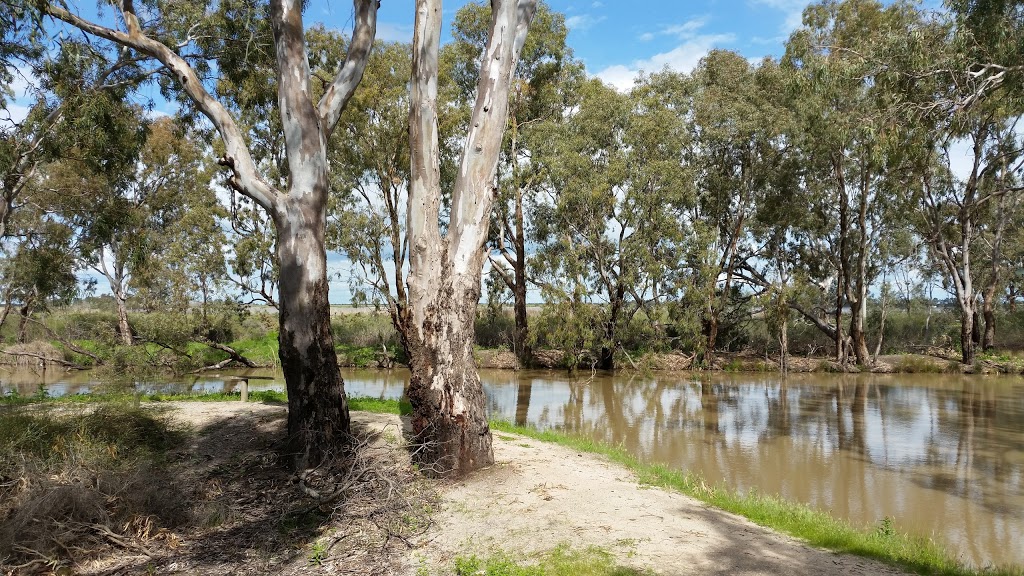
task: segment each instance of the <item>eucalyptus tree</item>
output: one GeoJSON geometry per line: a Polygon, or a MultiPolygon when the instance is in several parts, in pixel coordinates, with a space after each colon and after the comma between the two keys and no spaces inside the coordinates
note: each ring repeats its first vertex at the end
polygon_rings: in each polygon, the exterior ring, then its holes
{"type": "MultiPolygon", "coordinates": [[[[206,118],[220,137],[223,152],[218,161],[228,172],[227,184],[269,213],[277,232],[276,251],[279,265],[280,355],[289,395],[288,431],[291,451],[300,470],[314,464],[334,445],[343,440],[349,431],[348,411],[329,324],[328,280],[324,242],[328,184],[327,142],[345,106],[359,82],[376,34],[377,0],[354,0],[354,32],[344,59],[330,77],[314,84],[307,50],[301,3],[288,0],[271,0],[269,6],[231,3],[146,3],[141,14],[132,0],[119,1],[91,21],[60,3],[40,2],[42,12],[95,38],[111,43],[111,51],[127,51],[161,76],[163,89],[206,118]],[[284,138],[285,186],[269,180],[250,147],[251,123],[240,122],[237,109],[245,104],[237,91],[221,91],[207,73],[215,66],[221,76],[244,80],[249,57],[269,61],[266,67],[275,71],[276,99],[265,107],[277,113],[284,138]],[[258,32],[269,22],[274,50],[270,55],[258,32]],[[232,10],[245,17],[228,17],[232,10]]],[[[264,68],[255,66],[254,82],[265,82],[264,68]]]]}
{"type": "Polygon", "coordinates": [[[352,267],[353,293],[359,295],[369,291],[369,300],[386,308],[401,339],[405,341],[408,299],[405,283],[408,246],[405,224],[409,166],[408,116],[409,112],[409,72],[411,64],[411,46],[403,43],[378,43],[367,65],[360,90],[354,95],[339,122],[330,157],[335,168],[331,175],[332,192],[328,226],[328,243],[331,248],[345,253],[352,267]]]}
{"type": "Polygon", "coordinates": [[[619,329],[642,309],[651,320],[656,316],[652,308],[670,289],[668,279],[679,266],[677,244],[682,235],[683,205],[693,196],[683,159],[687,136],[687,80],[678,74],[667,72],[642,78],[629,96],[621,94],[597,80],[586,81],[578,91],[579,101],[572,106],[566,119],[553,119],[538,128],[534,159],[545,174],[544,189],[535,206],[534,223],[538,245],[537,268],[545,284],[544,297],[555,305],[570,303],[575,318],[592,318],[599,325],[582,330],[596,329],[596,366],[607,369],[614,367],[614,355],[619,346],[619,329]]]}
{"type": "MultiPolygon", "coordinates": [[[[571,49],[566,44],[567,29],[564,16],[553,11],[541,1],[514,72],[510,97],[509,121],[499,160],[497,197],[494,206],[489,240],[491,268],[512,294],[515,324],[512,346],[521,364],[527,365],[531,362],[532,352],[528,340],[527,292],[528,280],[527,260],[528,206],[540,186],[543,176],[537,164],[532,162],[531,131],[539,122],[560,118],[584,74],[583,65],[574,59],[571,49]]],[[[453,82],[467,96],[473,93],[465,81],[479,66],[478,56],[483,47],[481,31],[485,28],[485,8],[470,3],[457,17],[454,28],[455,42],[450,46],[452,54],[462,59],[453,68],[453,82]]]]}
{"type": "MultiPolygon", "coordinates": [[[[0,276],[6,301],[0,322],[1,327],[14,302],[18,303],[18,321],[17,340],[22,343],[26,342],[29,323],[35,313],[47,310],[51,305],[68,303],[79,294],[73,245],[74,240],[72,230],[57,219],[46,213],[36,212],[32,216],[31,226],[26,225],[16,244],[8,247],[8,252],[0,262],[0,276]]],[[[22,219],[28,218],[27,214],[21,214],[22,219]]]]}
{"type": "MultiPolygon", "coordinates": [[[[1024,144],[1017,132],[1017,117],[1006,118],[1003,107],[985,104],[968,112],[961,131],[937,132],[935,142],[920,169],[923,191],[920,217],[921,233],[930,248],[931,256],[940,266],[960,308],[961,324],[961,361],[966,364],[974,363],[977,344],[981,341],[980,328],[977,324],[980,274],[974,260],[988,260],[986,300],[986,315],[995,316],[991,308],[1005,265],[1002,247],[1007,230],[1020,204],[1020,193],[1024,191],[1019,174],[1024,165],[1024,144]],[[953,163],[954,145],[959,137],[967,138],[970,164],[966,175],[955,174],[953,163]],[[983,245],[989,246],[988,254],[982,254],[983,245]]],[[[988,341],[994,338],[994,323],[989,325],[993,332],[988,341]]]]}
{"type": "Polygon", "coordinates": [[[891,44],[912,32],[921,15],[909,4],[898,2],[887,7],[873,0],[829,1],[807,7],[803,26],[788,40],[784,65],[792,72],[798,96],[794,113],[801,126],[799,144],[807,162],[804,191],[811,217],[800,232],[803,267],[811,279],[822,285],[831,284],[833,324],[820,323],[834,340],[837,356],[842,362],[851,352],[859,365],[870,362],[865,327],[869,290],[881,267],[879,245],[891,232],[904,227],[910,199],[910,175],[905,138],[905,111],[895,104],[892,72],[878,65],[879,53],[888,53],[891,44]],[[851,310],[848,337],[842,327],[844,308],[851,310]]]}
{"type": "Polygon", "coordinates": [[[704,57],[693,74],[692,132],[689,161],[696,173],[697,196],[688,213],[696,238],[705,239],[691,257],[691,267],[694,271],[693,289],[700,294],[704,358],[709,363],[714,354],[723,314],[740,282],[757,287],[743,271],[754,265],[754,258],[763,255],[750,231],[765,200],[777,194],[787,174],[790,144],[787,138],[790,114],[785,106],[784,91],[777,65],[768,59],[756,66],[735,52],[716,50],[704,57]]]}
{"type": "MultiPolygon", "coordinates": [[[[76,253],[82,265],[105,278],[116,304],[121,344],[133,345],[133,335],[128,313],[128,298],[143,292],[169,292],[175,289],[166,269],[177,250],[174,245],[188,241],[187,235],[175,232],[199,232],[180,229],[181,222],[186,216],[195,223],[203,206],[195,205],[204,193],[211,197],[209,173],[203,169],[201,145],[177,133],[173,120],[166,118],[148,123],[137,109],[135,115],[125,115],[138,126],[141,147],[137,163],[118,173],[95,173],[76,160],[68,159],[47,166],[43,183],[48,197],[46,204],[76,232],[76,253]]],[[[204,238],[207,243],[217,241],[215,235],[204,238]]],[[[214,242],[214,250],[219,256],[221,247],[214,242]]],[[[211,224],[205,224],[205,232],[210,233],[211,224]]]]}
{"type": "MultiPolygon", "coordinates": [[[[24,64],[18,71],[26,85],[27,113],[24,118],[0,117],[0,239],[19,232],[10,225],[16,209],[26,203],[21,196],[39,178],[39,169],[47,163],[68,156],[76,158],[90,170],[110,174],[120,171],[133,163],[138,150],[134,118],[128,98],[132,89],[145,77],[129,58],[121,54],[113,58],[85,42],[75,39],[66,38],[60,40],[50,53],[34,48],[19,50],[5,47],[3,57],[17,56],[13,62],[0,62],[4,75],[9,75],[8,66],[14,63],[24,64]]],[[[0,85],[0,100],[6,113],[6,86],[0,85]]],[[[5,21],[10,15],[0,11],[0,21],[5,21]]],[[[11,40],[10,45],[16,47],[19,43],[11,40]]]]}
{"type": "Polygon", "coordinates": [[[413,407],[412,429],[425,443],[416,458],[438,474],[460,474],[494,462],[483,391],[473,360],[474,324],[481,288],[482,267],[487,256],[485,246],[495,188],[495,173],[507,120],[512,75],[536,9],[536,0],[492,0],[487,44],[482,54],[475,99],[458,168],[451,186],[450,212],[444,235],[440,225],[442,189],[438,112],[438,79],[442,11],[440,0],[417,0],[413,45],[409,129],[410,153],[410,180],[406,212],[409,241],[409,306],[406,311],[412,329],[405,336],[410,358],[411,375],[408,394],[413,407]]]}

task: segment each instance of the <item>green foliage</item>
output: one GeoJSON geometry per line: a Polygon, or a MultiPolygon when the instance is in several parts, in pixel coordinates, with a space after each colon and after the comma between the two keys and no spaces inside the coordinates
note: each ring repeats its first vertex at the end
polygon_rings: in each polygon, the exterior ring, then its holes
{"type": "Polygon", "coordinates": [[[381,344],[385,344],[390,350],[399,346],[398,335],[390,318],[384,313],[361,313],[343,313],[333,315],[331,319],[331,327],[336,344],[354,347],[375,347],[379,349],[381,344]]]}
{"type": "Polygon", "coordinates": [[[600,306],[570,301],[561,301],[544,306],[541,312],[531,323],[529,337],[531,344],[534,348],[548,348],[562,351],[563,363],[567,368],[572,369],[592,364],[598,355],[600,347],[604,344],[602,326],[605,315],[600,306]]]}

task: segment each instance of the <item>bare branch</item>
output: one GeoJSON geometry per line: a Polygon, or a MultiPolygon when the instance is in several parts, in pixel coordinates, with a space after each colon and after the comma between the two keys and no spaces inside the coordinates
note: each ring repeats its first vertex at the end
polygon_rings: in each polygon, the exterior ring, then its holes
{"type": "Polygon", "coordinates": [[[319,102],[318,111],[322,128],[329,139],[347,103],[361,80],[375,37],[379,0],[354,0],[355,26],[352,39],[348,47],[345,62],[319,102]]]}

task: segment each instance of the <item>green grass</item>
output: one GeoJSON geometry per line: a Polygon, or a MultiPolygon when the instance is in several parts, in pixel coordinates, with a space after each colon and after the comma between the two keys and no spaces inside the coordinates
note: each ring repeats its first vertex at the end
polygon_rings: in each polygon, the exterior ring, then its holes
{"type": "Polygon", "coordinates": [[[581,550],[572,550],[565,546],[559,546],[552,551],[534,559],[536,562],[520,563],[505,554],[498,554],[483,558],[475,556],[461,556],[456,558],[454,564],[456,576],[638,576],[651,573],[615,565],[613,555],[603,549],[592,547],[581,550]]]}
{"type": "Polygon", "coordinates": [[[258,364],[264,366],[274,366],[278,364],[279,360],[278,352],[279,348],[278,334],[277,331],[271,331],[261,337],[238,340],[232,342],[228,345],[236,350],[241,355],[258,364]]]}
{"type": "Polygon", "coordinates": [[[383,399],[368,397],[349,397],[349,410],[375,413],[407,415],[412,413],[412,408],[410,403],[406,400],[383,399]]]}
{"type": "Polygon", "coordinates": [[[876,559],[919,574],[951,576],[989,575],[994,576],[1023,576],[1024,568],[1011,566],[985,570],[975,569],[965,566],[941,546],[929,539],[896,532],[892,529],[891,520],[882,519],[877,527],[857,527],[828,513],[804,505],[754,491],[743,493],[722,486],[710,486],[698,475],[681,471],[659,464],[646,464],[621,447],[600,443],[587,438],[554,431],[541,431],[504,422],[490,422],[493,430],[518,434],[538,440],[562,445],[577,451],[600,454],[634,471],[642,484],[678,491],[721,509],[741,515],[759,524],[804,540],[814,546],[876,559]]]}

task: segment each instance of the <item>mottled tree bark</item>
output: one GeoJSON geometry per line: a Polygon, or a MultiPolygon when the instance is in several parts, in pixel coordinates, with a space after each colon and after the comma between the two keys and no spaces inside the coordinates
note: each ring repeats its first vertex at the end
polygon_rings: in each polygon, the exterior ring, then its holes
{"type": "Polygon", "coordinates": [[[325,218],[319,207],[296,201],[290,201],[277,223],[279,238],[277,248],[280,270],[279,293],[279,355],[288,393],[288,445],[297,469],[301,470],[316,464],[332,450],[346,441],[349,429],[349,413],[331,332],[326,253],[324,246],[325,218]]]}
{"type": "Polygon", "coordinates": [[[507,118],[511,74],[536,7],[536,0],[493,0],[489,39],[482,59],[476,99],[459,169],[452,192],[451,215],[446,236],[440,235],[439,218],[441,195],[437,115],[438,60],[441,25],[441,0],[417,0],[413,50],[410,117],[410,183],[407,214],[410,245],[409,302],[404,323],[412,328],[407,335],[411,374],[409,396],[413,409],[412,428],[422,446],[414,454],[422,469],[436,475],[457,476],[493,463],[490,432],[487,422],[483,392],[472,355],[475,315],[478,302],[498,157],[507,118]]]}

